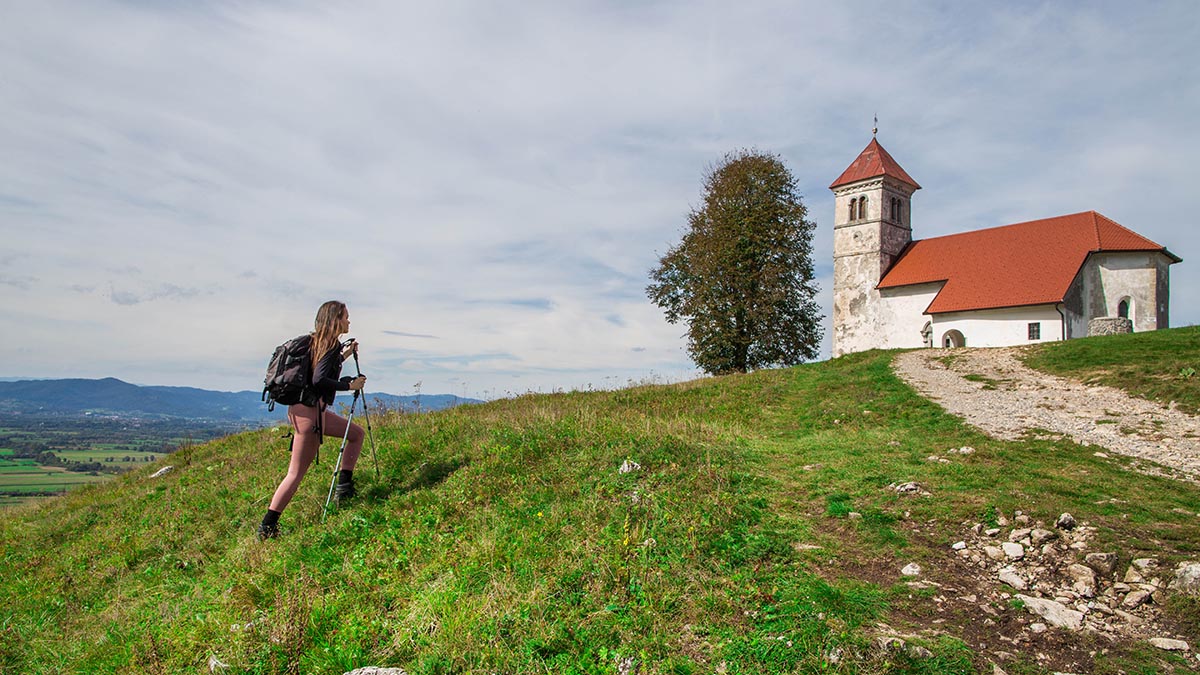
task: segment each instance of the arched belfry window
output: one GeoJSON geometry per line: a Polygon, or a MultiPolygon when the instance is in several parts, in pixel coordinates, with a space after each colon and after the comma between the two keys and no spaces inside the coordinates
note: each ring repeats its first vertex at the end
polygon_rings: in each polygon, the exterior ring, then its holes
{"type": "Polygon", "coordinates": [[[859,211],[858,215],[859,219],[865,219],[867,216],[867,198],[864,194],[864,196],[859,197],[859,211]]]}
{"type": "Polygon", "coordinates": [[[853,221],[857,219],[857,205],[858,201],[856,198],[852,198],[849,203],[849,220],[853,221]]]}

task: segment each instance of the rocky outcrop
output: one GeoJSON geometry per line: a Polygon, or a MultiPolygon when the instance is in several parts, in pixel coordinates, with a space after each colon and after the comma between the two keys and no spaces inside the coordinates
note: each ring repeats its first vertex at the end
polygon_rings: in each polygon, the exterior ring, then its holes
{"type": "MultiPolygon", "coordinates": [[[[951,545],[952,555],[994,582],[992,600],[996,604],[1020,607],[1038,620],[1029,626],[1030,632],[1043,632],[1049,627],[1072,631],[1087,630],[1115,637],[1154,640],[1177,651],[1190,651],[1180,636],[1164,635],[1157,625],[1167,593],[1200,593],[1200,562],[1183,562],[1171,570],[1156,558],[1126,556],[1114,551],[1088,552],[1096,530],[1063,514],[1052,531],[1033,521],[1019,511],[1013,517],[1016,527],[988,527],[979,523],[971,525],[964,539],[951,545]]],[[[1001,516],[996,522],[1010,522],[1001,516]]]]}

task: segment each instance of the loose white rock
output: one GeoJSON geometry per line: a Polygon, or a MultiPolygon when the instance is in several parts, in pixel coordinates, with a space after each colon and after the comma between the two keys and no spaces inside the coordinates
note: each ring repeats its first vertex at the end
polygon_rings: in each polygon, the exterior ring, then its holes
{"type": "Polygon", "coordinates": [[[150,478],[157,478],[162,476],[170,472],[174,469],[173,465],[168,465],[163,467],[151,475],[150,478]]]}
{"type": "Polygon", "coordinates": [[[920,576],[922,569],[918,564],[914,563],[910,563],[901,570],[901,575],[911,577],[920,576]]]}
{"type": "Polygon", "coordinates": [[[1180,563],[1176,570],[1174,579],[1170,583],[1168,587],[1170,590],[1189,595],[1200,596],[1200,563],[1195,562],[1180,563]]]}
{"type": "Polygon", "coordinates": [[[1090,553],[1086,555],[1084,563],[1095,571],[1099,575],[1106,578],[1110,577],[1115,573],[1118,562],[1118,556],[1114,553],[1090,553]]]}
{"type": "Polygon", "coordinates": [[[952,549],[956,551],[960,551],[966,548],[966,544],[965,541],[959,541],[952,545],[952,549]]]}
{"type": "Polygon", "coordinates": [[[1011,531],[1009,535],[1008,540],[1012,542],[1019,542],[1030,536],[1032,530],[1028,528],[1019,528],[1011,531]]]}
{"type": "Polygon", "coordinates": [[[1017,590],[1026,591],[1029,585],[1018,575],[1012,567],[1007,567],[1000,570],[998,574],[998,579],[1002,582],[1017,590]]]}
{"type": "Polygon", "coordinates": [[[1021,544],[1012,542],[1005,542],[1000,545],[1006,556],[1011,559],[1022,559],[1025,555],[1025,549],[1021,544]]]}
{"type": "Polygon", "coordinates": [[[1040,546],[1058,538],[1058,534],[1053,531],[1040,528],[1036,528],[1031,531],[1031,540],[1034,545],[1040,546]]]}
{"type": "Polygon", "coordinates": [[[619,473],[624,474],[639,470],[641,469],[641,465],[628,459],[626,459],[619,468],[619,473]]]}
{"type": "Polygon", "coordinates": [[[1017,597],[1024,603],[1026,608],[1032,613],[1042,617],[1050,626],[1065,628],[1071,630],[1079,630],[1082,626],[1084,615],[1080,612],[1068,608],[1062,604],[1054,601],[1018,594],[1017,597]]]}
{"type": "Polygon", "coordinates": [[[1073,564],[1068,566],[1067,573],[1073,580],[1072,590],[1080,595],[1084,597],[1094,597],[1095,593],[1095,572],[1089,566],[1078,564],[1073,564]]]}
{"type": "Polygon", "coordinates": [[[1149,598],[1151,594],[1149,591],[1141,590],[1137,590],[1129,593],[1122,603],[1122,606],[1128,609],[1132,609],[1141,606],[1149,598]]]}
{"type": "Polygon", "coordinates": [[[1164,638],[1153,638],[1149,640],[1151,645],[1163,650],[1172,651],[1186,651],[1190,648],[1187,642],[1180,640],[1164,638]]]}

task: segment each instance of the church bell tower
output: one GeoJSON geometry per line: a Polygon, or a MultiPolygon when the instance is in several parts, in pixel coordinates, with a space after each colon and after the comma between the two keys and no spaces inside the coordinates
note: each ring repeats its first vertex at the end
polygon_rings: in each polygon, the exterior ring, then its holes
{"type": "Polygon", "coordinates": [[[853,163],[829,186],[835,196],[834,241],[834,291],[832,356],[836,357],[888,342],[877,338],[887,325],[880,314],[882,310],[879,292],[876,288],[882,277],[912,240],[910,204],[911,196],[920,187],[887,152],[874,137],[853,163]]]}

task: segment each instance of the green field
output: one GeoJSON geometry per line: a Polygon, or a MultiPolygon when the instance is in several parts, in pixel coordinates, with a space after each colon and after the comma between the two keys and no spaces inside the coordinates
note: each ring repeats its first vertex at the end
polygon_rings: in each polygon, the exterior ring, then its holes
{"type": "Polygon", "coordinates": [[[181,420],[156,420],[86,419],[58,416],[11,415],[0,417],[0,494],[9,493],[9,497],[0,500],[0,506],[13,504],[12,495],[18,495],[22,501],[37,500],[38,495],[114,478],[123,472],[148,466],[167,456],[174,449],[192,444],[195,439],[213,438],[229,431],[210,423],[181,420]],[[76,464],[77,471],[66,471],[76,464]],[[100,472],[97,476],[87,475],[93,471],[100,472]],[[31,466],[38,470],[29,472],[31,466]]]}
{"type": "Polygon", "coordinates": [[[61,493],[78,486],[107,480],[112,476],[100,475],[96,476],[68,471],[60,467],[47,467],[39,465],[32,459],[10,459],[0,454],[0,507],[9,506],[43,498],[47,492],[61,493]]]}

